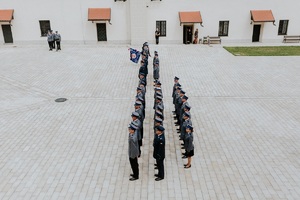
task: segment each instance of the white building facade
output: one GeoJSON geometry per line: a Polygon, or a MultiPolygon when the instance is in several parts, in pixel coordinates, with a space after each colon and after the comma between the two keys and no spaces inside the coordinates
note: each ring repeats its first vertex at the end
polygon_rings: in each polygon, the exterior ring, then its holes
{"type": "Polygon", "coordinates": [[[186,42],[186,32],[189,27],[194,32],[198,27],[199,33],[199,39],[209,35],[221,37],[222,43],[237,42],[257,42],[268,43],[282,42],[283,35],[300,35],[300,0],[197,0],[76,0],[53,0],[49,1],[39,0],[29,0],[25,1],[13,0],[0,0],[0,45],[9,43],[18,44],[37,44],[44,43],[47,39],[45,33],[50,29],[61,33],[63,43],[88,44],[101,44],[105,43],[118,44],[140,44],[146,41],[151,43],[155,42],[154,32],[158,26],[161,33],[160,44],[181,44],[186,42]],[[192,17],[192,13],[200,13],[200,17],[192,17]],[[179,17],[180,12],[185,14],[185,20],[179,17]]]}

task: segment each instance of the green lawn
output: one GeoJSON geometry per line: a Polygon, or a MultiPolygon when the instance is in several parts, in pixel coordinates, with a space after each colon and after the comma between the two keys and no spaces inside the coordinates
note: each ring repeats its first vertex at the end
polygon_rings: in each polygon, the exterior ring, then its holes
{"type": "Polygon", "coordinates": [[[267,47],[224,47],[225,49],[231,53],[236,56],[300,56],[300,46],[269,46],[267,47]]]}

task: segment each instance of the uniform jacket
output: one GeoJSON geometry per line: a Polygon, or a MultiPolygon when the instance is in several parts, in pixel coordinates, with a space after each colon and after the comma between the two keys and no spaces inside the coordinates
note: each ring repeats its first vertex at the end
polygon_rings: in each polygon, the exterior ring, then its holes
{"type": "Polygon", "coordinates": [[[155,79],[159,79],[159,66],[154,65],[153,68],[153,78],[155,79]]]}
{"type": "Polygon", "coordinates": [[[185,141],[184,146],[186,151],[189,152],[192,150],[194,150],[193,139],[193,134],[192,132],[190,133],[186,133],[185,135],[185,139],[184,139],[185,141]]]}
{"type": "Polygon", "coordinates": [[[142,124],[140,120],[138,119],[137,119],[133,122],[136,122],[138,125],[138,129],[136,131],[138,136],[138,140],[139,140],[143,139],[141,137],[141,130],[140,129],[142,128],[142,124]]]}
{"type": "Polygon", "coordinates": [[[144,73],[146,76],[148,73],[148,71],[145,65],[141,65],[139,69],[139,73],[144,73]]]}
{"type": "Polygon", "coordinates": [[[154,56],[153,61],[153,66],[156,64],[160,65],[159,64],[159,58],[157,57],[156,59],[154,56]]]}
{"type": "Polygon", "coordinates": [[[187,101],[183,103],[182,104],[180,110],[180,118],[181,116],[182,118],[184,111],[185,113],[184,108],[186,104],[189,105],[187,101]]]}
{"type": "Polygon", "coordinates": [[[184,136],[186,132],[186,129],[187,125],[191,125],[192,127],[192,121],[189,119],[185,120],[184,120],[181,127],[181,138],[183,139],[184,136]]]}
{"type": "Polygon", "coordinates": [[[47,41],[50,42],[54,41],[53,33],[52,35],[51,33],[49,34],[48,32],[47,37],[47,41]]]}
{"type": "Polygon", "coordinates": [[[154,139],[154,144],[153,142],[154,149],[153,156],[155,159],[162,160],[165,158],[165,138],[164,134],[159,135],[161,136],[156,135],[154,139]]]}
{"type": "Polygon", "coordinates": [[[59,41],[60,43],[61,39],[61,35],[59,34],[55,34],[54,37],[55,41],[59,41]]]}
{"type": "Polygon", "coordinates": [[[134,111],[139,113],[139,119],[142,124],[143,124],[144,118],[143,110],[140,108],[138,109],[137,109],[134,111]]]}
{"type": "Polygon", "coordinates": [[[129,132],[128,141],[129,145],[128,152],[130,158],[134,158],[138,157],[139,153],[139,149],[138,138],[136,131],[134,134],[130,134],[129,132]]]}
{"type": "Polygon", "coordinates": [[[180,111],[182,104],[182,99],[178,93],[177,92],[175,103],[175,109],[179,111],[180,111]]]}

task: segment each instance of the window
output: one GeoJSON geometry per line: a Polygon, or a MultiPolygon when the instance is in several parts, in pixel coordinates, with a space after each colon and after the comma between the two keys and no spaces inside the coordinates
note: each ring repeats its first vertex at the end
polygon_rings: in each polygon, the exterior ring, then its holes
{"type": "Polygon", "coordinates": [[[156,21],[156,29],[157,27],[160,32],[160,36],[166,36],[166,21],[156,21]]]}
{"type": "Polygon", "coordinates": [[[279,22],[278,35],[287,35],[288,24],[289,20],[280,20],[279,22]]]}
{"type": "Polygon", "coordinates": [[[228,36],[229,22],[230,21],[219,21],[219,31],[218,36],[228,36]]]}
{"type": "Polygon", "coordinates": [[[41,36],[47,36],[48,31],[51,30],[50,23],[50,21],[48,20],[43,20],[39,21],[40,24],[41,36]]]}

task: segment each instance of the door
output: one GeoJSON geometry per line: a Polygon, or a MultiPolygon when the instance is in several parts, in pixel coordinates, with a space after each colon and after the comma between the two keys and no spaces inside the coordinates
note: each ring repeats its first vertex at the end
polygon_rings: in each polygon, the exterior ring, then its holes
{"type": "Polygon", "coordinates": [[[192,43],[192,42],[193,26],[191,25],[184,25],[183,28],[183,42],[184,44],[188,44],[192,43]],[[189,31],[190,29],[190,33],[189,31]]]}
{"type": "Polygon", "coordinates": [[[98,41],[107,41],[106,30],[106,23],[97,23],[97,35],[98,41]]]}
{"type": "Polygon", "coordinates": [[[13,43],[13,39],[11,29],[11,25],[2,25],[2,29],[4,38],[4,42],[7,43],[13,43]]]}
{"type": "Polygon", "coordinates": [[[253,28],[253,33],[252,42],[259,42],[260,35],[261,25],[254,25],[253,28]]]}

